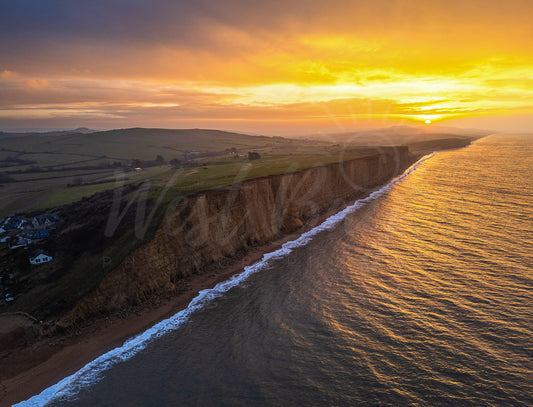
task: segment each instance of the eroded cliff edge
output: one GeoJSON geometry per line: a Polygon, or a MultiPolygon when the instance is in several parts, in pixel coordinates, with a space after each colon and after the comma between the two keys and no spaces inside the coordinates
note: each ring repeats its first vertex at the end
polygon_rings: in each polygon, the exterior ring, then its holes
{"type": "Polygon", "coordinates": [[[66,320],[70,323],[144,302],[150,295],[174,292],[184,277],[222,266],[252,246],[265,244],[283,235],[296,231],[322,213],[363,195],[371,189],[383,184],[406,169],[416,159],[410,156],[408,148],[403,147],[385,148],[375,154],[356,159],[311,168],[295,172],[243,181],[226,188],[209,191],[177,201],[167,212],[153,239],[129,254],[121,264],[106,275],[96,288],[80,300],[66,320]]]}

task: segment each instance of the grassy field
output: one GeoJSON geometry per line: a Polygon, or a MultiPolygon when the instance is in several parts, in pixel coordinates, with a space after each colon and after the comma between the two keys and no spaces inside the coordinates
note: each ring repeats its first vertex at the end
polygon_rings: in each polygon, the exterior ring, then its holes
{"type": "MultiPolygon", "coordinates": [[[[247,151],[256,151],[268,159],[251,167],[251,176],[261,172],[261,168],[272,164],[276,157],[282,161],[290,161],[291,156],[300,156],[305,148],[314,150],[309,154],[319,155],[320,149],[327,143],[289,140],[277,137],[253,136],[210,130],[134,129],[105,131],[88,134],[34,135],[0,139],[0,173],[3,177],[0,188],[0,217],[20,212],[50,208],[70,203],[92,194],[114,188],[120,178],[125,183],[138,183],[150,180],[156,185],[165,184],[177,172],[167,163],[174,158],[186,163],[195,170],[181,171],[175,186],[181,188],[199,183],[198,178],[203,180],[194,189],[221,185],[227,180],[231,181],[248,164],[247,151]],[[131,166],[143,166],[142,171],[127,171],[131,166]],[[153,162],[160,155],[165,162],[153,162]]],[[[278,162],[276,170],[281,171],[289,166],[278,162]]]]}
{"type": "MultiPolygon", "coordinates": [[[[293,171],[304,168],[349,159],[376,152],[375,148],[367,147],[378,136],[374,133],[361,133],[357,137],[351,136],[341,145],[322,141],[294,140],[277,137],[252,136],[213,130],[174,130],[133,128],[129,129],[105,131],[88,134],[31,135],[0,139],[0,217],[31,210],[41,210],[71,203],[95,193],[115,188],[119,180],[124,183],[139,183],[150,181],[155,186],[165,186],[173,179],[172,187],[184,195],[231,184],[233,181],[293,171]],[[174,158],[187,163],[184,168],[177,170],[167,163],[174,158]],[[248,151],[257,151],[262,159],[249,161],[247,157],[248,151]],[[129,171],[132,165],[144,167],[142,171],[129,171]],[[153,161],[159,156],[165,161],[153,161]]],[[[440,134],[422,135],[403,134],[396,131],[377,138],[383,145],[408,144],[414,149],[438,149],[440,134]]],[[[460,139],[452,139],[447,135],[451,144],[460,139]]]]}
{"type": "Polygon", "coordinates": [[[148,168],[138,172],[131,172],[115,171],[111,174],[106,172],[99,173],[93,176],[100,182],[93,184],[67,188],[60,188],[55,192],[49,195],[32,208],[37,209],[45,209],[70,203],[104,190],[112,189],[121,184],[150,182],[154,186],[168,186],[184,195],[188,195],[215,188],[226,186],[239,181],[270,175],[296,171],[303,168],[337,162],[341,159],[352,159],[370,154],[375,154],[376,150],[368,149],[356,149],[345,151],[337,147],[322,148],[320,152],[315,148],[295,149],[288,148],[266,151],[261,159],[252,161],[243,156],[236,158],[223,155],[215,157],[215,161],[198,167],[174,169],[169,165],[164,165],[148,168]]]}
{"type": "Polygon", "coordinates": [[[231,184],[235,181],[301,169],[307,167],[335,162],[341,158],[348,159],[370,153],[357,149],[347,150],[337,145],[316,141],[301,140],[297,141],[276,137],[250,136],[219,131],[195,130],[127,129],[85,134],[50,136],[32,136],[0,139],[0,159],[4,160],[0,172],[10,178],[10,182],[4,182],[0,188],[0,216],[6,216],[14,213],[51,208],[71,203],[95,193],[115,188],[120,183],[141,183],[149,181],[155,186],[167,186],[169,180],[174,179],[171,187],[184,195],[231,184]],[[146,164],[141,171],[132,171],[126,164],[134,160],[140,160],[146,164]],[[168,163],[172,158],[186,163],[185,167],[177,169],[168,163]],[[247,154],[250,150],[261,154],[260,160],[249,161],[247,154]],[[160,155],[165,162],[153,162],[160,155]],[[18,161],[27,163],[21,165],[11,165],[18,161]]]}
{"type": "Polygon", "coordinates": [[[124,160],[135,158],[143,160],[150,160],[161,154],[166,159],[178,158],[187,152],[193,151],[210,153],[222,151],[228,148],[244,149],[271,146],[283,146],[291,144],[291,140],[273,137],[252,136],[213,130],[179,130],[147,129],[133,128],[135,129],[115,130],[85,134],[79,134],[55,136],[37,136],[15,137],[0,140],[1,154],[7,156],[11,155],[16,158],[35,159],[45,165],[71,164],[85,160],[94,159],[124,160]]]}

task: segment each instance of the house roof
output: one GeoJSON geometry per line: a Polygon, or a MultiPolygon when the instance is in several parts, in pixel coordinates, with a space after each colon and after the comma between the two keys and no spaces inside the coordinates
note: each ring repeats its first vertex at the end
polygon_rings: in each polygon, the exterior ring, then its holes
{"type": "Polygon", "coordinates": [[[2,227],[6,230],[13,229],[17,228],[23,220],[23,219],[17,216],[11,216],[3,218],[0,222],[0,227],[2,227]]]}
{"type": "Polygon", "coordinates": [[[34,249],[36,250],[32,250],[29,255],[30,259],[32,259],[37,257],[40,255],[44,255],[50,257],[52,257],[41,249],[34,249]]]}
{"type": "Polygon", "coordinates": [[[33,230],[25,231],[23,234],[24,237],[31,239],[37,239],[44,238],[50,236],[50,232],[48,230],[44,229],[42,230],[33,230]]]}
{"type": "Polygon", "coordinates": [[[33,218],[37,223],[42,224],[46,223],[47,221],[51,223],[54,223],[58,221],[59,219],[57,215],[53,214],[43,214],[45,215],[40,215],[36,216],[33,218]]]}

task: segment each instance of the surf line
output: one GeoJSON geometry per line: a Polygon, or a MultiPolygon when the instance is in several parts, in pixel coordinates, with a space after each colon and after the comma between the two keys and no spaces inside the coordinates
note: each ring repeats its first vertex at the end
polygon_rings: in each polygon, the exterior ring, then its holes
{"type": "Polygon", "coordinates": [[[232,288],[238,286],[252,275],[268,267],[272,260],[284,258],[296,248],[304,246],[311,241],[313,237],[323,231],[331,230],[347,216],[384,194],[414,171],[424,162],[433,157],[437,153],[431,153],[421,158],[401,174],[379,189],[371,193],[367,197],[359,199],[339,212],[327,218],[323,223],[304,233],[294,240],[284,243],[281,248],[263,255],[262,259],[252,265],[244,267],[244,271],[231,277],[227,280],[217,284],[213,288],[201,290],[185,309],[178,312],[171,317],[162,321],[140,334],[125,341],[123,345],[105,353],[87,364],[75,373],[63,379],[27,400],[14,405],[13,407],[32,407],[43,406],[52,400],[73,400],[80,390],[98,382],[102,373],[118,363],[128,360],[146,348],[148,344],[169,332],[176,330],[186,322],[194,312],[203,308],[214,299],[220,297],[232,288]]]}

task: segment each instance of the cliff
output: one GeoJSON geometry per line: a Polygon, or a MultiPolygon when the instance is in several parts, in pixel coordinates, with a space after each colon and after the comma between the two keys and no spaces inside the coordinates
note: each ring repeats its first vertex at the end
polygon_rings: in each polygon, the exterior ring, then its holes
{"type": "Polygon", "coordinates": [[[348,161],[315,167],[295,172],[248,180],[223,189],[213,190],[176,201],[168,208],[165,216],[153,239],[134,251],[116,268],[107,274],[95,289],[84,297],[75,307],[68,318],[70,323],[103,313],[144,302],[152,295],[172,292],[178,288],[180,280],[187,276],[223,266],[243,253],[251,246],[265,244],[282,235],[293,232],[310,223],[314,217],[341,204],[365,194],[368,190],[380,185],[403,171],[411,162],[407,147],[383,148],[379,153],[348,161]]]}

